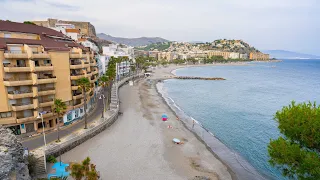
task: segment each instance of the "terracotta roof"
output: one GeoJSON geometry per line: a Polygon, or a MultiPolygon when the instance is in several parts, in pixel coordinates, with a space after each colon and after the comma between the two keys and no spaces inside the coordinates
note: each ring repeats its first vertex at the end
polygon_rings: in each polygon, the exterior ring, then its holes
{"type": "Polygon", "coordinates": [[[80,33],[80,30],[78,29],[66,29],[66,32],[75,33],[80,33]]]}
{"type": "Polygon", "coordinates": [[[77,43],[71,39],[60,32],[44,27],[40,26],[21,23],[2,21],[0,21],[0,31],[16,32],[27,33],[37,34],[39,35],[41,40],[26,39],[8,38],[0,38],[0,49],[6,49],[8,43],[9,44],[23,44],[38,45],[42,45],[45,49],[46,50],[50,50],[69,51],[70,46],[71,47],[78,47],[86,51],[88,50],[83,46],[77,43]]]}

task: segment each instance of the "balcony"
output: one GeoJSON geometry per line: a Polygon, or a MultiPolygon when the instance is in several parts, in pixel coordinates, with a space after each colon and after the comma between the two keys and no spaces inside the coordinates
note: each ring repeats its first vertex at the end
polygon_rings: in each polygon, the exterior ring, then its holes
{"type": "Polygon", "coordinates": [[[9,73],[20,72],[31,72],[31,68],[30,67],[26,67],[25,63],[24,65],[18,65],[4,64],[4,71],[9,73]]]}
{"type": "Polygon", "coordinates": [[[95,75],[99,73],[97,70],[94,70],[93,73],[93,75],[95,75]]]}
{"type": "Polygon", "coordinates": [[[52,117],[54,115],[51,111],[47,112],[45,112],[47,113],[42,115],[44,119],[45,118],[52,117]]]}
{"type": "Polygon", "coordinates": [[[97,81],[97,77],[93,76],[91,76],[90,81],[90,83],[95,83],[93,82],[97,81]]]}
{"type": "Polygon", "coordinates": [[[19,103],[15,104],[10,105],[12,106],[12,110],[15,111],[21,111],[31,109],[35,108],[34,107],[34,105],[29,103],[19,103]]]}
{"type": "Polygon", "coordinates": [[[18,59],[28,59],[28,53],[27,55],[26,51],[20,50],[7,50],[9,51],[5,51],[4,56],[7,59],[13,59],[11,58],[18,59]]]}
{"type": "Polygon", "coordinates": [[[43,66],[35,66],[35,72],[48,71],[53,71],[54,70],[54,66],[53,68],[52,64],[47,64],[43,66]]]}
{"type": "Polygon", "coordinates": [[[91,66],[90,65],[89,62],[83,61],[83,68],[87,68],[91,66]]]}
{"type": "Polygon", "coordinates": [[[94,74],[90,71],[89,70],[86,74],[86,77],[89,78],[94,74]]]}
{"type": "Polygon", "coordinates": [[[70,58],[82,58],[82,54],[81,54],[78,52],[70,52],[69,56],[70,54],[70,58]]]}
{"type": "Polygon", "coordinates": [[[85,75],[84,73],[73,73],[75,74],[71,74],[71,80],[77,80],[82,78],[86,76],[85,75]]]}
{"type": "Polygon", "coordinates": [[[51,88],[39,88],[38,91],[38,96],[52,95],[56,93],[55,88],[53,87],[51,88]]]}
{"type": "Polygon", "coordinates": [[[96,61],[95,60],[91,60],[90,62],[90,66],[96,66],[96,61]]]}
{"type": "Polygon", "coordinates": [[[38,77],[37,82],[37,84],[43,84],[56,83],[57,81],[57,80],[56,76],[49,75],[47,76],[42,76],[38,77]]]}
{"type": "Polygon", "coordinates": [[[83,94],[81,93],[77,93],[73,95],[73,98],[74,100],[78,99],[82,99],[83,98],[83,94]]]}
{"type": "Polygon", "coordinates": [[[12,91],[9,91],[8,94],[8,98],[11,99],[19,99],[24,98],[33,97],[33,95],[32,90],[18,91],[20,90],[16,90],[12,91]]]}
{"type": "Polygon", "coordinates": [[[33,52],[32,57],[32,59],[50,59],[50,55],[48,53],[42,52],[33,52]]]}
{"type": "Polygon", "coordinates": [[[31,85],[33,84],[32,79],[18,78],[4,78],[4,85],[7,86],[18,86],[31,85]]]}
{"type": "Polygon", "coordinates": [[[41,103],[39,100],[39,107],[43,107],[52,106],[54,103],[53,99],[49,99],[45,101],[41,101],[41,103]]]}
{"type": "Polygon", "coordinates": [[[80,60],[71,60],[70,65],[70,69],[78,69],[83,68],[82,63],[80,60]]]}
{"type": "Polygon", "coordinates": [[[22,116],[17,116],[17,123],[23,123],[36,120],[37,118],[33,116],[26,117],[22,116]]]}

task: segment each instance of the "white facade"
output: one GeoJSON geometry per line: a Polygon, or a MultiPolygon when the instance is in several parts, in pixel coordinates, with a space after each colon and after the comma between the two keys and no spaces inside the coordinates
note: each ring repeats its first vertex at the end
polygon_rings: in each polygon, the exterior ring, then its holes
{"type": "Polygon", "coordinates": [[[231,52],[229,56],[230,59],[239,59],[240,55],[239,53],[231,52]]]}
{"type": "Polygon", "coordinates": [[[117,44],[111,44],[108,46],[104,46],[102,47],[103,53],[103,55],[107,56],[112,57],[112,56],[117,58],[118,57],[128,57],[130,59],[134,60],[134,51],[133,47],[125,46],[126,45],[121,45],[121,46],[117,44]]]}
{"type": "Polygon", "coordinates": [[[246,54],[240,54],[240,59],[248,59],[248,55],[246,54]]]}
{"type": "Polygon", "coordinates": [[[82,45],[86,47],[89,47],[92,51],[99,52],[99,49],[96,45],[96,44],[88,40],[81,42],[82,45]]]}
{"type": "Polygon", "coordinates": [[[100,76],[104,74],[105,74],[105,73],[107,69],[109,59],[107,57],[103,55],[99,55],[98,57],[99,59],[98,61],[101,65],[101,69],[99,66],[99,74],[100,76]]]}

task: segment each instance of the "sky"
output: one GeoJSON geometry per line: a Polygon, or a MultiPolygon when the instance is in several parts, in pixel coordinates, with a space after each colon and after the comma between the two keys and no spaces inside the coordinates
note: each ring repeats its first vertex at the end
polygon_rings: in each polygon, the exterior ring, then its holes
{"type": "Polygon", "coordinates": [[[210,42],[216,39],[226,38],[227,39],[241,39],[260,50],[273,50],[278,49],[320,55],[320,0],[111,0],[4,0],[0,0],[1,6],[0,19],[21,22],[28,20],[45,20],[48,18],[55,18],[65,20],[84,21],[88,21],[95,26],[96,32],[108,34],[119,37],[161,37],[173,41],[197,41],[210,42]]]}

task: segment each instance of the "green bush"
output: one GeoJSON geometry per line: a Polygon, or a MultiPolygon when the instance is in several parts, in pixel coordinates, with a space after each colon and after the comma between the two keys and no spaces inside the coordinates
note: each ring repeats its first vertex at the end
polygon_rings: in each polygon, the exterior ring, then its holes
{"type": "Polygon", "coordinates": [[[51,155],[47,157],[47,162],[52,163],[56,163],[57,161],[55,157],[51,155]]]}
{"type": "Polygon", "coordinates": [[[27,158],[28,162],[28,167],[30,176],[34,177],[36,168],[37,160],[34,156],[35,155],[29,154],[27,158]]]}

